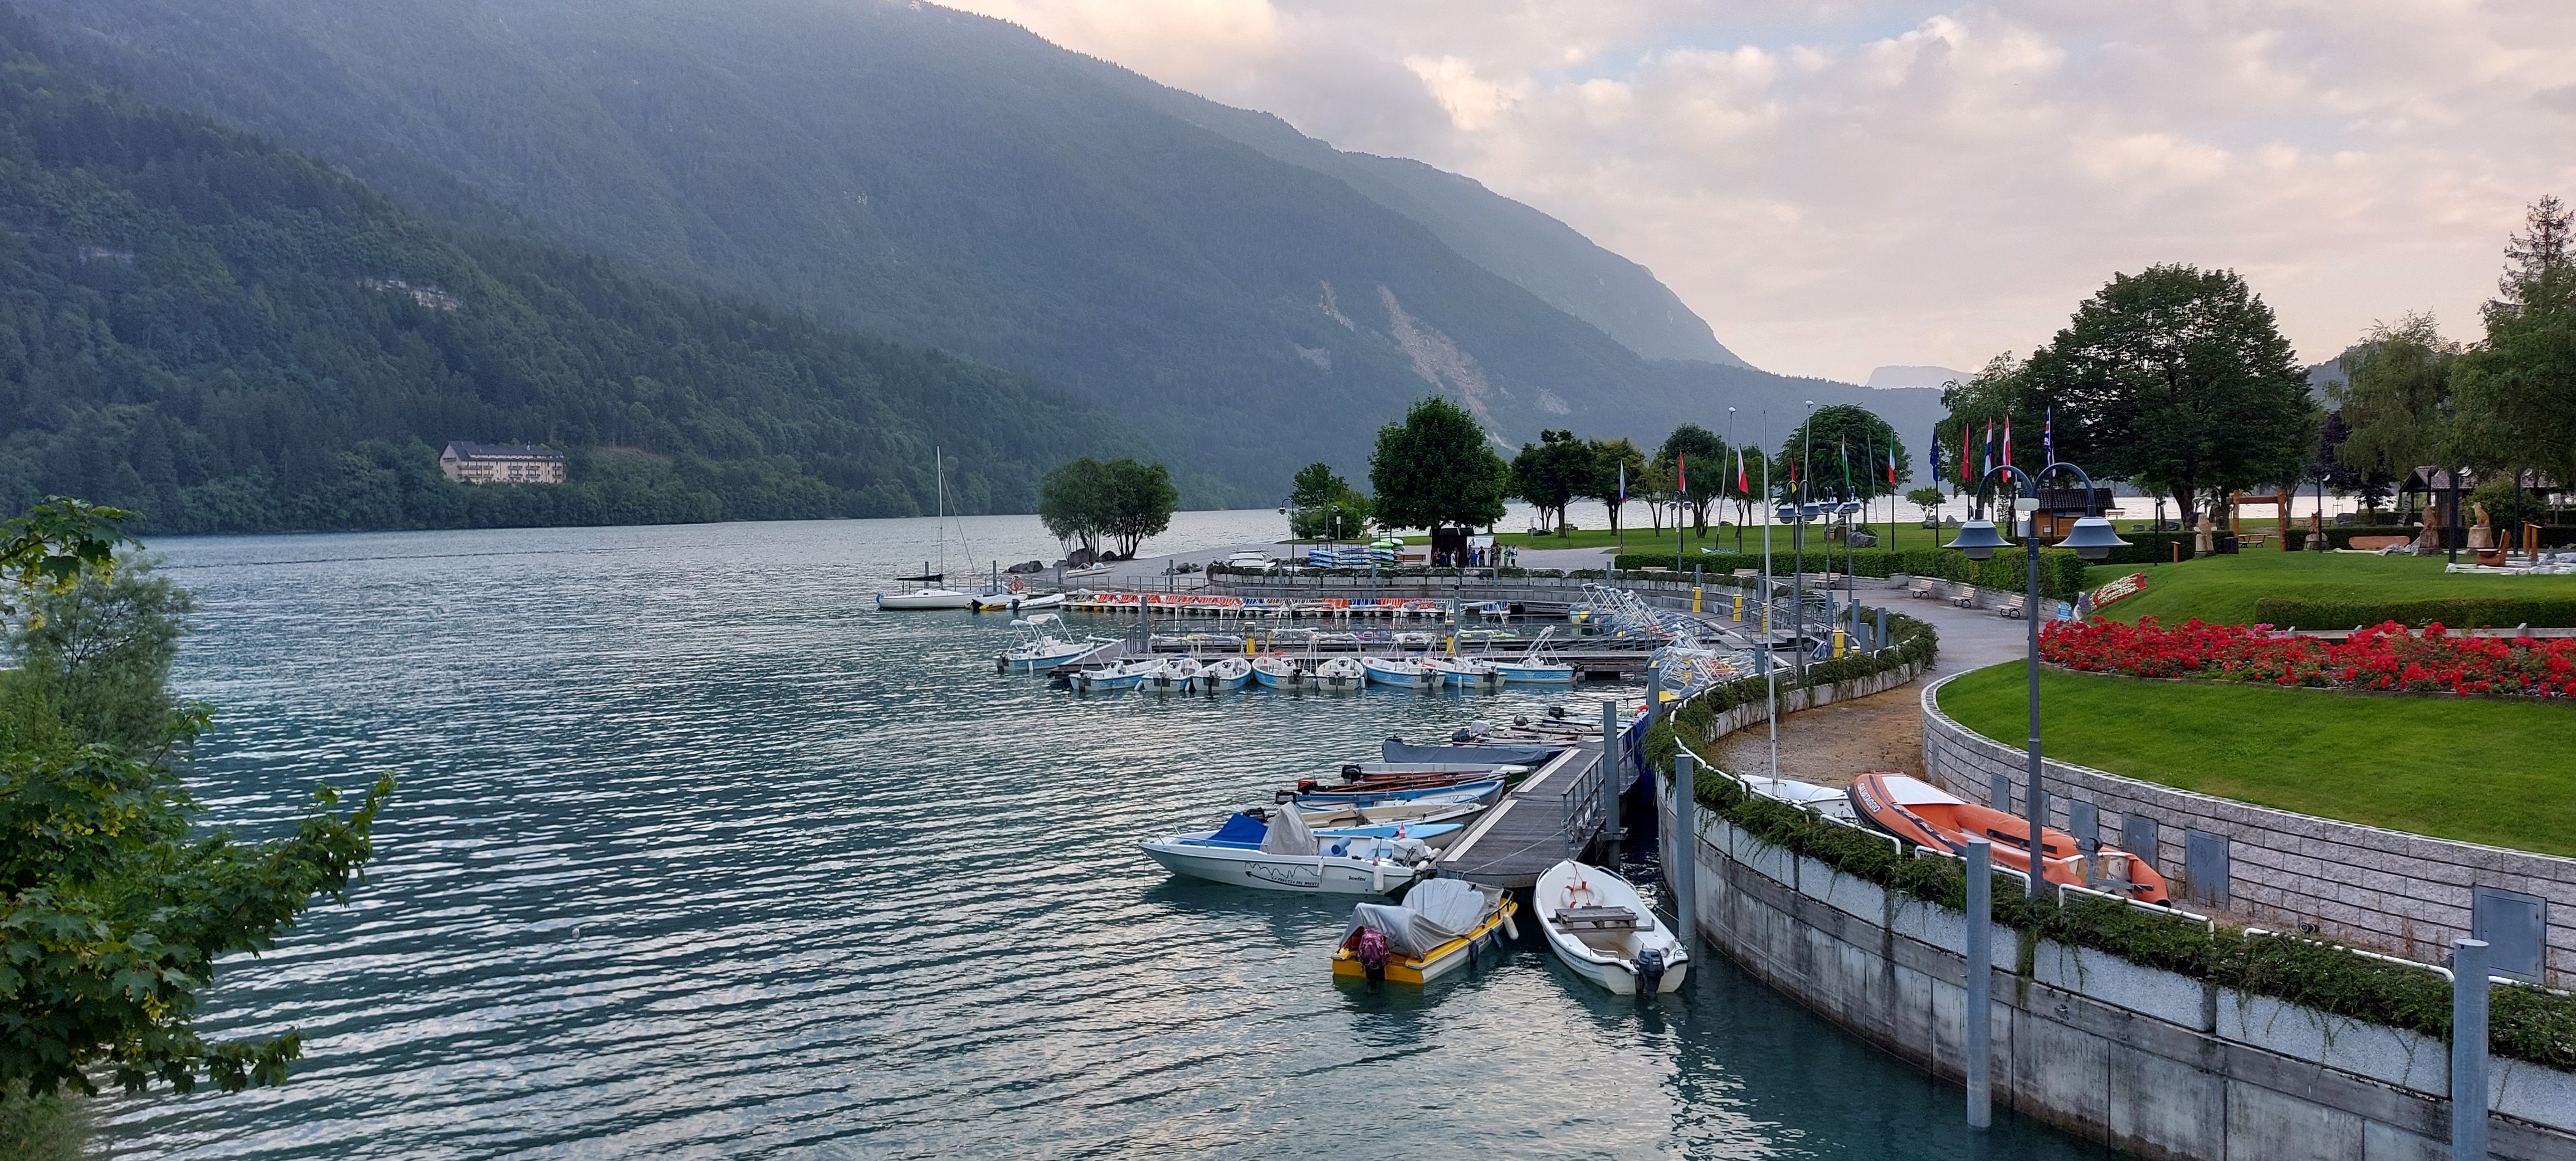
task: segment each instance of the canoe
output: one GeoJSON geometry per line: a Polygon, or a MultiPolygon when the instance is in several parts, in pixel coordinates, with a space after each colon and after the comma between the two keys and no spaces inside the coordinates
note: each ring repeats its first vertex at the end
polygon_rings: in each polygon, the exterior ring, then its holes
{"type": "MultiPolygon", "coordinates": [[[[1994,866],[2028,874],[2030,870],[2030,823],[2025,819],[1968,802],[1920,780],[1893,771],[1862,774],[1846,793],[1854,811],[1864,823],[1909,842],[1963,856],[1969,837],[1990,839],[1994,866]]],[[[2123,895],[2144,903],[2170,905],[2166,882],[2149,861],[2115,847],[2100,847],[2088,865],[2072,835],[2054,828],[2041,829],[2042,874],[2047,881],[2123,895]]]]}
{"type": "Polygon", "coordinates": [[[1433,687],[1435,675],[1423,666],[1412,661],[1373,657],[1362,657],[1359,662],[1368,681],[1402,688],[1427,689],[1433,687]]]}
{"type": "Polygon", "coordinates": [[[1203,671],[1201,663],[1190,657],[1163,658],[1153,670],[1145,675],[1138,687],[1151,692],[1186,692],[1195,687],[1203,671]]]}
{"type": "Polygon", "coordinates": [[[1423,658],[1419,664],[1435,673],[1439,683],[1467,688],[1484,689],[1498,689],[1503,682],[1502,674],[1495,663],[1477,658],[1432,656],[1423,658]]]}
{"type": "Polygon", "coordinates": [[[1350,658],[1332,658],[1321,663],[1312,674],[1319,688],[1338,691],[1359,690],[1366,682],[1366,673],[1364,668],[1357,660],[1350,658]]]}
{"type": "Polygon", "coordinates": [[[875,607],[881,611],[966,610],[973,608],[976,598],[974,594],[939,588],[926,588],[897,594],[875,593],[875,607]]]}
{"type": "Polygon", "coordinates": [[[1163,663],[1160,659],[1143,658],[1079,672],[1070,679],[1073,686],[1079,693],[1134,688],[1140,685],[1149,675],[1159,671],[1163,663]]]}
{"type": "Polygon", "coordinates": [[[1576,973],[1618,995],[1671,993],[1680,988],[1690,963],[1690,952],[1660,921],[1631,883],[1612,871],[1566,859],[1540,875],[1531,895],[1535,917],[1554,955],[1576,973]]]}
{"type": "MultiPolygon", "coordinates": [[[[1435,853],[1431,844],[1413,836],[1325,837],[1310,830],[1296,812],[1282,812],[1266,821],[1242,814],[1233,815],[1218,831],[1166,836],[1144,841],[1139,847],[1150,858],[1173,873],[1260,889],[1304,893],[1382,894],[1401,888],[1430,866],[1435,853]]],[[[1436,824],[1455,833],[1458,824],[1436,824]]]]}
{"type": "Polygon", "coordinates": [[[1199,679],[1201,688],[1210,692],[1242,689],[1247,685],[1253,674],[1251,663],[1239,657],[1228,657],[1210,663],[1203,668],[1199,679]]]}
{"type": "Polygon", "coordinates": [[[1304,688],[1316,684],[1313,676],[1294,664],[1278,657],[1263,656],[1254,659],[1251,663],[1253,680],[1264,687],[1284,689],[1304,688]]]}
{"type": "Polygon", "coordinates": [[[1503,890],[1458,879],[1436,878],[1417,882],[1399,905],[1359,903],[1331,958],[1334,976],[1421,985],[1473,962],[1481,956],[1501,954],[1505,937],[1517,938],[1515,902],[1503,890]]]}

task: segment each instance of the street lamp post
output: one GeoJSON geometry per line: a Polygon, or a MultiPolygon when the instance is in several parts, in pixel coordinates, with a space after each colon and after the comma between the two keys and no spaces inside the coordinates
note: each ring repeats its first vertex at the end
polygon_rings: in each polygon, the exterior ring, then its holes
{"type": "MultiPolygon", "coordinates": [[[[2030,530],[2024,541],[2028,572],[2024,616],[2028,626],[2027,665],[2028,733],[2026,753],[2026,773],[2028,818],[2029,890],[2034,897],[2044,893],[2045,832],[2047,796],[2042,777],[2040,694],[2040,604],[2042,597],[2035,510],[2030,530]]],[[[2043,467],[2036,477],[2010,464],[1998,465],[1979,479],[1973,497],[1981,501],[1988,485],[2008,475],[2036,501],[2040,493],[2036,481],[2062,469],[2077,474],[2085,491],[2088,515],[2080,520],[2058,547],[2073,548],[2084,560],[2103,560],[2112,548],[2127,545],[2096,510],[2094,489],[2088,475],[2074,464],[2058,461],[2043,467]]],[[[1972,560],[1989,560],[1997,549],[2008,544],[1990,519],[1981,518],[1973,509],[1949,548],[1959,549],[1972,560]]]]}

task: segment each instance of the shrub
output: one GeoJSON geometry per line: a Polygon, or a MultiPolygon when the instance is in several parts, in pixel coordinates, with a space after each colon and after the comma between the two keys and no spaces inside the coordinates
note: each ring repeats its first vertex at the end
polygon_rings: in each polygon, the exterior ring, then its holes
{"type": "MultiPolygon", "coordinates": [[[[2019,549],[2006,549],[1987,561],[1974,561],[1957,551],[1932,548],[1844,550],[1837,547],[1831,562],[1834,569],[1858,576],[1883,578],[1899,574],[1925,576],[2016,592],[2027,588],[2026,560],[2019,549]]],[[[1708,574],[1729,574],[1738,569],[1761,569],[1763,559],[1759,553],[1693,553],[1677,558],[1672,554],[1626,553],[1614,558],[1615,569],[1633,570],[1651,566],[1676,569],[1686,574],[1695,565],[1708,574]]],[[[2070,551],[2042,550],[2042,593],[2048,597],[2070,600],[2085,588],[2083,576],[2088,563],[2070,551]]],[[[1794,565],[1792,557],[1774,551],[1773,566],[1783,578],[1794,565]]],[[[1825,571],[1823,554],[1811,550],[1806,561],[1810,572],[1825,571]]]]}
{"type": "Polygon", "coordinates": [[[2466,628],[2529,626],[2538,627],[2576,627],[2576,597],[2491,597],[2403,601],[2334,601],[2299,598],[2261,598],[2255,604],[2257,619],[2267,624],[2316,628],[2340,628],[2389,623],[2418,627],[2436,624],[2466,628]]]}

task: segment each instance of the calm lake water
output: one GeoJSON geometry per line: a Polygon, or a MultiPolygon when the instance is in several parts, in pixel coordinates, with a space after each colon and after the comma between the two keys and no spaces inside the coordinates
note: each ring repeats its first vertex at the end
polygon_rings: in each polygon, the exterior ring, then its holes
{"type": "MultiPolygon", "coordinates": [[[[513,1155],[734,1157],[1131,1156],[2080,1158],[2103,1153],[2015,1121],[1977,1142],[1958,1127],[1960,1096],[1870,1050],[1710,958],[1683,994],[1643,1004],[1590,990],[1528,942],[1498,965],[1421,990],[1336,986],[1326,959],[1352,902],[1256,893],[1168,877],[1134,850],[1141,836],[1209,825],[1291,777],[1372,753],[1378,738],[1548,705],[1539,694],[1081,698],[989,667],[1009,631],[1003,617],[873,613],[867,595],[936,549],[931,520],[175,540],[154,546],[202,603],[177,682],[219,710],[194,780],[213,817],[273,831],[316,781],[356,788],[384,769],[401,776],[368,881],[268,954],[226,963],[207,1011],[211,1035],[304,1030],[308,1056],[279,1090],[105,1102],[101,1140],[116,1156],[477,1158],[513,1155]]],[[[1185,513],[1154,551],[1272,538],[1276,514],[1185,513]]],[[[978,557],[1054,557],[1033,519],[969,519],[978,557]]]]}

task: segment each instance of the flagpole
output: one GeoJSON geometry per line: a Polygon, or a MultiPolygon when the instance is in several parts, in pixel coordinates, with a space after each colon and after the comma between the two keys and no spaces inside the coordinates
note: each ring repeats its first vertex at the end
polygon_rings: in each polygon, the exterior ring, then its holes
{"type": "MultiPolygon", "coordinates": [[[[1780,777],[1777,722],[1776,665],[1771,634],[1771,613],[1774,597],[1772,541],[1772,515],[1767,506],[1764,515],[1762,613],[1763,638],[1759,655],[1766,680],[1766,720],[1769,733],[1770,771],[1775,784],[1780,777]]],[[[1769,496],[1772,487],[1767,453],[1764,458],[1764,495],[1769,496]]],[[[1763,413],[1763,438],[1767,443],[1767,408],[1763,413]]]]}
{"type": "MultiPolygon", "coordinates": [[[[1740,476],[1741,456],[1741,449],[1735,445],[1733,427],[1737,409],[1733,407],[1728,407],[1729,421],[1727,439],[1728,446],[1734,451],[1738,460],[1740,476]]],[[[1743,550],[1743,521],[1738,521],[1738,553],[1743,550]]]]}

